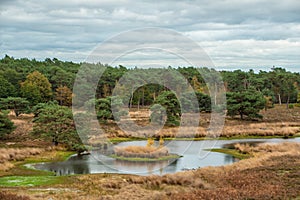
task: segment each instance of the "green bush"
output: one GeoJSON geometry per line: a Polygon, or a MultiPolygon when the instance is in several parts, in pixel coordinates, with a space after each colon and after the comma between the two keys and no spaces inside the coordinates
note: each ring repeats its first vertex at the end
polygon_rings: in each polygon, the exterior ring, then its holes
{"type": "Polygon", "coordinates": [[[5,137],[6,135],[11,133],[15,128],[14,124],[8,117],[8,111],[1,111],[0,114],[0,137],[1,139],[5,137]]]}

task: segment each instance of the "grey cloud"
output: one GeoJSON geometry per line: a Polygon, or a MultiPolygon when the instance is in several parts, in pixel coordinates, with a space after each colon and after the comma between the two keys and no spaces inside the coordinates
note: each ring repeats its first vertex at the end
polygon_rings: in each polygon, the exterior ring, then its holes
{"type": "MultiPolygon", "coordinates": [[[[202,45],[217,65],[223,66],[236,65],[255,65],[256,61],[268,65],[271,61],[289,65],[299,65],[299,60],[296,52],[300,51],[299,43],[300,39],[300,2],[296,0],[279,1],[257,0],[246,0],[242,1],[236,0],[212,1],[207,0],[195,1],[165,1],[157,3],[150,1],[142,1],[124,0],[118,1],[104,0],[100,1],[94,0],[83,1],[79,0],[71,0],[67,1],[57,0],[45,1],[33,0],[23,1],[19,0],[9,1],[5,0],[0,2],[0,33],[1,55],[10,54],[14,56],[27,57],[26,51],[33,57],[42,59],[46,57],[56,57],[67,60],[82,61],[96,45],[121,32],[142,27],[159,27],[177,30],[202,45]],[[257,49],[249,48],[250,44],[259,46],[261,53],[257,54],[257,49]]],[[[129,37],[127,42],[137,42],[159,36],[154,34],[140,38],[129,37]]],[[[164,58],[171,65],[177,65],[175,60],[171,63],[170,59],[164,58]]],[[[160,41],[155,42],[165,42],[162,36],[160,41]]]]}

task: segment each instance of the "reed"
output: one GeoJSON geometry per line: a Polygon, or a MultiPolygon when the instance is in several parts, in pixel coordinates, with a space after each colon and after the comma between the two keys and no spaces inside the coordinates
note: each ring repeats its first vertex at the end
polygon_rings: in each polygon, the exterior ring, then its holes
{"type": "Polygon", "coordinates": [[[167,148],[165,147],[144,146],[143,146],[128,146],[124,147],[115,147],[114,150],[114,154],[121,157],[138,158],[158,158],[169,155],[169,152],[167,148]]]}

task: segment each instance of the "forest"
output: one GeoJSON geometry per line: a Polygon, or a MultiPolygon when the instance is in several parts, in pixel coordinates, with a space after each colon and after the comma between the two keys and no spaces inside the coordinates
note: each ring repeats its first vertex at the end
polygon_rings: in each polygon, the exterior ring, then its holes
{"type": "MultiPolygon", "coordinates": [[[[37,137],[45,138],[57,144],[62,143],[66,144],[70,150],[84,150],[76,133],[71,109],[72,99],[75,95],[72,91],[76,74],[83,63],[76,63],[47,58],[43,61],[31,60],[26,58],[16,59],[7,55],[0,60],[0,80],[1,138],[5,138],[5,136],[14,130],[14,124],[7,118],[8,110],[13,110],[17,117],[23,113],[34,113],[34,120],[35,124],[32,133],[37,137]]],[[[165,120],[167,126],[179,126],[181,112],[210,112],[216,103],[209,93],[207,79],[218,79],[212,75],[215,69],[190,67],[183,67],[173,68],[169,66],[164,70],[177,72],[181,75],[168,76],[159,69],[151,68],[147,69],[133,68],[127,68],[121,65],[114,67],[97,63],[101,67],[106,67],[97,85],[96,94],[78,94],[80,95],[89,96],[90,101],[84,102],[83,107],[96,106],[98,121],[118,120],[128,112],[116,111],[114,116],[112,115],[111,104],[117,105],[122,105],[122,98],[117,101],[113,101],[112,94],[119,80],[127,74],[126,81],[122,81],[122,85],[131,85],[133,80],[142,86],[134,88],[129,92],[123,92],[128,100],[128,108],[149,108],[152,112],[150,117],[153,122],[161,123],[160,117],[163,106],[166,110],[167,119],[165,120]],[[182,94],[179,101],[173,92],[168,88],[158,84],[144,84],[150,76],[168,83],[178,88],[186,80],[193,90],[182,94]],[[198,105],[196,111],[189,98],[191,92],[196,94],[198,105]],[[212,77],[202,77],[206,74],[212,77]],[[182,111],[179,106],[184,107],[182,111]]],[[[257,73],[252,70],[246,71],[239,70],[231,71],[219,71],[224,83],[227,101],[226,114],[232,117],[238,116],[243,120],[258,120],[263,117],[258,113],[263,109],[271,109],[276,104],[286,104],[286,109],[291,109],[295,106],[300,106],[300,73],[290,72],[281,67],[272,67],[267,71],[261,71],[257,73]]],[[[84,87],[90,87],[83,84],[81,91],[85,91],[84,87]]]]}
{"type": "MultiPolygon", "coordinates": [[[[31,60],[26,58],[16,59],[7,55],[0,60],[1,98],[14,97],[19,97],[24,98],[28,101],[30,106],[54,100],[58,101],[60,105],[70,106],[70,98],[75,77],[78,70],[83,63],[76,63],[47,58],[43,61],[31,60]]],[[[300,86],[300,72],[288,72],[282,67],[276,67],[272,66],[269,71],[260,71],[256,74],[253,70],[245,71],[240,70],[230,71],[220,71],[227,93],[237,93],[251,90],[259,92],[262,95],[270,98],[273,103],[296,103],[298,91],[300,86]]],[[[138,71],[138,73],[147,75],[152,69],[127,68],[123,66],[112,67],[105,65],[106,69],[99,81],[96,95],[96,99],[105,98],[112,95],[112,91],[115,87],[118,80],[128,71],[138,71]]],[[[133,92],[132,105],[148,106],[152,104],[154,99],[165,89],[161,86],[146,85],[133,92]]],[[[168,69],[175,70],[183,75],[196,92],[207,94],[206,84],[197,67],[181,67],[173,68],[169,65],[168,69]]],[[[213,70],[208,68],[200,68],[203,72],[213,70]]]]}

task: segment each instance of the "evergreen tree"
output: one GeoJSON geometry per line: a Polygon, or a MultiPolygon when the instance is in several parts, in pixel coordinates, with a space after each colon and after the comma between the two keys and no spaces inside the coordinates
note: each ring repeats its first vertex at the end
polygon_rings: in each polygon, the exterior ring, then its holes
{"type": "Polygon", "coordinates": [[[1,98],[0,101],[0,109],[9,109],[14,111],[16,116],[18,117],[20,114],[25,113],[29,111],[29,100],[28,102],[25,98],[17,97],[9,97],[7,98],[1,98]]]}
{"type": "MultiPolygon", "coordinates": [[[[153,111],[155,110],[155,107],[157,107],[155,104],[159,104],[160,106],[164,107],[167,117],[166,121],[166,125],[174,126],[178,126],[180,123],[181,110],[180,109],[180,104],[174,93],[170,91],[164,91],[158,96],[154,102],[154,103],[154,107],[150,108],[153,111]]],[[[152,112],[150,118],[153,119],[157,117],[157,112],[152,112]]]]}
{"type": "Polygon", "coordinates": [[[247,91],[239,92],[235,92],[227,93],[227,114],[230,116],[240,115],[241,120],[242,118],[243,120],[245,115],[246,116],[251,119],[259,118],[263,118],[262,117],[259,113],[261,109],[265,108],[266,102],[265,98],[264,97],[261,93],[253,90],[245,90],[247,91]]]}
{"type": "Polygon", "coordinates": [[[0,111],[0,139],[3,139],[6,135],[11,133],[15,128],[14,124],[13,123],[8,117],[8,112],[2,111],[0,111]]]}
{"type": "Polygon", "coordinates": [[[39,114],[34,118],[34,122],[33,133],[36,136],[44,138],[44,139],[52,141],[54,145],[58,145],[60,143],[66,145],[67,148],[71,150],[76,150],[80,152],[84,150],[82,143],[76,131],[72,111],[70,108],[64,106],[60,106],[56,104],[50,104],[42,108],[41,107],[39,114]]]}

